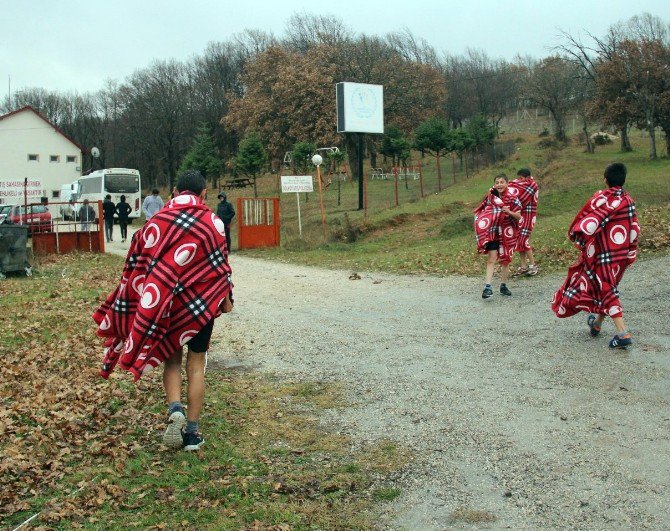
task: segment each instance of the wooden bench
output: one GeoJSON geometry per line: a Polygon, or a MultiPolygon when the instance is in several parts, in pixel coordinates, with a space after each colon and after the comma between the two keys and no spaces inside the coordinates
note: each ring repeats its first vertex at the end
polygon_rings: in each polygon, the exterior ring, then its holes
{"type": "Polygon", "coordinates": [[[231,179],[227,179],[223,187],[228,189],[237,188],[244,188],[253,184],[249,178],[235,178],[231,179]]]}

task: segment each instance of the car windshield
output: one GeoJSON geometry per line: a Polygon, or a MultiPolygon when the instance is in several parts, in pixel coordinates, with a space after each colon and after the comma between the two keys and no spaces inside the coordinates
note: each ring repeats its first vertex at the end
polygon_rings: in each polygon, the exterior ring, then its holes
{"type": "Polygon", "coordinates": [[[12,207],[11,205],[3,205],[5,206],[0,206],[0,215],[8,215],[12,207]]]}
{"type": "Polygon", "coordinates": [[[105,177],[105,192],[112,193],[137,193],[139,190],[139,176],[135,175],[119,174],[107,174],[105,177]]]}

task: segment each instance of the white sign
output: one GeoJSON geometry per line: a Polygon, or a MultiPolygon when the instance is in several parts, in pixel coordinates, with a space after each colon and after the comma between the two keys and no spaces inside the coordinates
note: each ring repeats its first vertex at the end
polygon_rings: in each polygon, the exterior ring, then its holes
{"type": "Polygon", "coordinates": [[[375,133],[384,134],[383,91],[383,86],[348,82],[336,83],[337,127],[337,132],[344,132],[375,133]]]}
{"type": "Polygon", "coordinates": [[[27,192],[27,202],[39,202],[40,198],[43,194],[41,179],[29,178],[27,184],[27,190],[24,185],[24,179],[20,178],[18,179],[0,179],[0,198],[2,198],[4,203],[23,203],[24,192],[27,192]]]}
{"type": "Polygon", "coordinates": [[[298,192],[313,192],[313,183],[312,176],[308,175],[303,176],[281,176],[281,187],[283,193],[298,192]]]}

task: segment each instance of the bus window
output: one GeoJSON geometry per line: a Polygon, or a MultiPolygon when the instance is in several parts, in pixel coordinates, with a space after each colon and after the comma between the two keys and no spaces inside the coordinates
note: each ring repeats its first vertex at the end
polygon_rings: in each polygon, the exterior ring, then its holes
{"type": "Polygon", "coordinates": [[[105,177],[105,192],[117,194],[124,193],[135,193],[139,192],[139,177],[134,175],[108,174],[105,177]]]}
{"type": "Polygon", "coordinates": [[[102,177],[97,177],[93,178],[82,178],[80,181],[80,187],[79,194],[99,194],[101,190],[102,186],[102,177]]]}

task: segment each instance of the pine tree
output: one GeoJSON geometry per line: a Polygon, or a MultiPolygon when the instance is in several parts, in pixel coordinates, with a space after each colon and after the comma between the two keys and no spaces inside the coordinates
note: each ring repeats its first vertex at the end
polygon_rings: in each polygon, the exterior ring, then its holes
{"type": "Polygon", "coordinates": [[[252,131],[241,141],[237,156],[235,160],[235,166],[237,171],[249,177],[253,184],[254,190],[254,197],[258,197],[256,180],[259,175],[267,163],[268,159],[267,153],[259,136],[256,132],[252,131]]]}
{"type": "Polygon", "coordinates": [[[223,170],[223,162],[219,155],[210,128],[204,124],[199,127],[191,149],[185,156],[179,169],[180,174],[185,171],[194,169],[200,171],[205,179],[210,179],[215,186],[223,170]]]}

